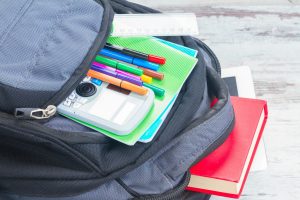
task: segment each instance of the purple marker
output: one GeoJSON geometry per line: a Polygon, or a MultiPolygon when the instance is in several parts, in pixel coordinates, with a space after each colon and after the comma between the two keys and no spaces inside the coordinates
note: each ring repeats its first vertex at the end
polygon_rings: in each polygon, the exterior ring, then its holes
{"type": "Polygon", "coordinates": [[[91,68],[91,69],[102,73],[110,76],[118,78],[122,80],[124,80],[130,82],[139,86],[142,86],[143,84],[143,82],[142,81],[131,77],[124,74],[119,73],[113,70],[111,70],[107,67],[106,66],[102,67],[104,66],[99,66],[93,65],[91,68]]]}
{"type": "Polygon", "coordinates": [[[142,81],[136,79],[123,74],[117,73],[117,77],[115,78],[119,78],[119,79],[127,81],[139,86],[142,86],[143,85],[142,81]]]}
{"type": "Polygon", "coordinates": [[[131,74],[132,73],[125,72],[121,70],[113,68],[97,62],[93,62],[92,65],[98,67],[108,69],[112,71],[114,71],[121,74],[131,77],[138,80],[142,80],[141,79],[139,76],[131,74]]]}
{"type": "Polygon", "coordinates": [[[98,67],[102,69],[106,69],[111,71],[118,72],[118,70],[114,68],[110,67],[100,63],[94,62],[93,61],[92,66],[98,67]]]}
{"type": "Polygon", "coordinates": [[[108,69],[100,67],[94,66],[92,66],[91,69],[102,73],[113,77],[117,77],[117,73],[114,71],[112,71],[108,69]]]}
{"type": "Polygon", "coordinates": [[[142,79],[140,77],[127,72],[125,72],[121,70],[118,70],[117,68],[116,72],[121,74],[126,75],[135,79],[140,80],[142,79]]]}

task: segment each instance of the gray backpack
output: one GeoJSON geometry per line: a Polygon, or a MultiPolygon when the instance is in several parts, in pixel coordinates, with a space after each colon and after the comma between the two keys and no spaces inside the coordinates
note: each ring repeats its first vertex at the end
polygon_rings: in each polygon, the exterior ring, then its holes
{"type": "Polygon", "coordinates": [[[103,47],[110,32],[114,13],[152,13],[159,12],[149,8],[122,0],[35,0],[1,0],[0,5],[0,162],[0,200],[98,200],[153,199],[209,199],[208,195],[184,191],[190,179],[189,168],[222,144],[232,130],[234,119],[234,115],[227,88],[220,77],[220,65],[214,53],[200,40],[190,37],[164,37],[162,38],[198,50],[198,63],[181,90],[175,103],[156,136],[151,143],[130,146],[124,145],[85,127],[51,112],[51,105],[57,105],[67,97],[84,77],[98,51],[103,47]],[[218,101],[211,108],[211,100],[216,97],[218,101]]]}

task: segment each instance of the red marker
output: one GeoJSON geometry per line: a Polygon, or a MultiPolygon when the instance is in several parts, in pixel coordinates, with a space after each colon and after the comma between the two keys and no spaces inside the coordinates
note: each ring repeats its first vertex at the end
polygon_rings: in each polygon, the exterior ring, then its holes
{"type": "Polygon", "coordinates": [[[115,45],[114,45],[107,43],[104,47],[113,50],[118,51],[124,54],[128,55],[145,60],[147,60],[147,61],[159,64],[165,64],[166,60],[165,58],[159,56],[148,54],[147,54],[130,49],[115,45]]]}

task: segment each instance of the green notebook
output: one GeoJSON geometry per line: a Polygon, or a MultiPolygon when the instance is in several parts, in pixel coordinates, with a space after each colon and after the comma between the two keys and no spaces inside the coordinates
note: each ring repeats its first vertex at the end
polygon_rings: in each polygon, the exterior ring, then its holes
{"type": "Polygon", "coordinates": [[[168,105],[172,99],[180,90],[183,84],[193,69],[197,62],[196,58],[189,56],[154,39],[150,37],[110,37],[108,40],[109,43],[118,45],[146,53],[161,56],[166,58],[166,63],[160,66],[160,69],[157,71],[164,73],[164,78],[162,81],[153,79],[152,85],[165,89],[165,95],[162,97],[155,97],[154,105],[148,114],[145,118],[137,127],[134,131],[127,135],[117,135],[113,133],[78,120],[70,118],[82,124],[102,133],[105,135],[128,145],[134,145],[145,132],[157,119],[165,109],[168,105]]]}

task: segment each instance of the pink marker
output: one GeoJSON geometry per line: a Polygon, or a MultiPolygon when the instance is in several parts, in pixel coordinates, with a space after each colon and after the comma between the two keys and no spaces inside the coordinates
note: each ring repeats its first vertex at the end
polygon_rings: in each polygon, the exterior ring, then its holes
{"type": "Polygon", "coordinates": [[[110,69],[108,70],[116,71],[116,69],[105,65],[97,62],[93,62],[92,65],[105,69],[110,69]]]}

